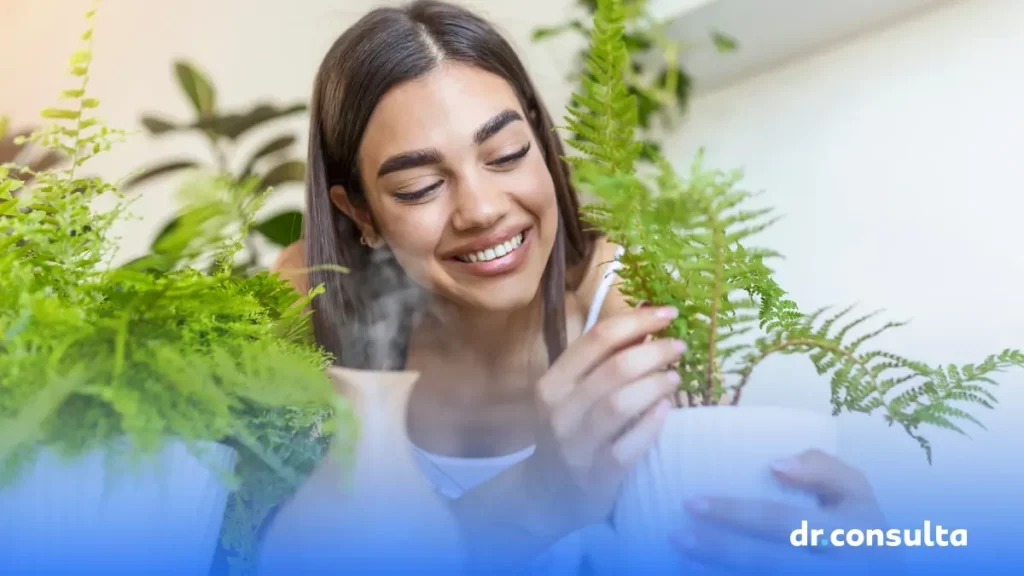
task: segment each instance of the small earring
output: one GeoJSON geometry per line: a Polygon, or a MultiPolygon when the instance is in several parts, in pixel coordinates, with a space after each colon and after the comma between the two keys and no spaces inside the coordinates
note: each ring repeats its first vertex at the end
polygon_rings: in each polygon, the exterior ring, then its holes
{"type": "Polygon", "coordinates": [[[366,236],[360,236],[360,243],[364,246],[366,246],[372,249],[376,249],[381,247],[385,243],[381,239],[377,239],[373,241],[367,241],[366,236]]]}

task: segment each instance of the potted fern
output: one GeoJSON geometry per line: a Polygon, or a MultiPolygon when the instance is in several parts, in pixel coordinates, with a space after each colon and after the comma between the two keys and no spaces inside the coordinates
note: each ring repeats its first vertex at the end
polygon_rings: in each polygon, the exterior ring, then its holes
{"type": "MultiPolygon", "coordinates": [[[[93,115],[99,102],[87,96],[94,10],[89,11],[83,47],[71,57],[70,70],[78,85],[61,93],[67,105],[42,112],[48,124],[24,140],[67,156],[67,167],[38,170],[12,163],[0,166],[0,413],[0,565],[11,572],[103,569],[115,573],[207,574],[225,522],[257,527],[267,504],[234,500],[226,522],[229,495],[248,486],[293,486],[318,454],[300,457],[302,446],[319,446],[337,424],[333,384],[324,370],[331,359],[312,343],[306,308],[316,292],[299,295],[283,280],[266,272],[243,278],[231,274],[234,257],[261,199],[253,184],[212,176],[193,180],[183,190],[188,204],[174,233],[164,237],[147,257],[122,267],[110,266],[112,226],[126,214],[126,203],[102,212],[95,207],[110,197],[119,198],[119,184],[81,175],[83,163],[107,150],[123,136],[93,115]]],[[[237,528],[228,547],[246,551],[237,528]]]]}
{"type": "Polygon", "coordinates": [[[904,323],[891,321],[857,335],[857,329],[875,318],[876,314],[851,315],[853,310],[802,312],[778,285],[765,261],[779,254],[750,244],[751,238],[774,222],[769,209],[749,208],[751,194],[738,188],[739,174],[705,169],[699,156],[686,176],[677,174],[667,160],[659,157],[653,174],[643,174],[638,165],[644,147],[635,137],[638,107],[623,80],[628,64],[622,0],[600,0],[594,19],[586,81],[567,112],[571,141],[583,155],[566,159],[574,166],[577,184],[599,200],[584,207],[584,216],[622,248],[619,290],[631,301],[678,307],[681,316],[662,334],[686,341],[689,352],[676,368],[681,376],[676,411],[669,416],[661,439],[626,483],[614,520],[621,535],[644,543],[666,542],[668,533],[685,517],[681,503],[688,494],[739,496],[805,501],[803,495],[787,493],[771,481],[769,463],[814,447],[835,454],[838,445],[832,417],[783,408],[740,406],[743,392],[757,366],[777,354],[806,356],[820,376],[830,376],[832,416],[845,412],[880,414],[889,425],[899,427],[918,443],[930,463],[933,449],[921,429],[929,425],[964,433],[957,421],[981,423],[961,405],[973,404],[991,408],[997,400],[989,390],[993,373],[1012,367],[1024,367],[1024,352],[1009,349],[967,366],[933,366],[882,350],[864,350],[870,340],[904,323]]]}

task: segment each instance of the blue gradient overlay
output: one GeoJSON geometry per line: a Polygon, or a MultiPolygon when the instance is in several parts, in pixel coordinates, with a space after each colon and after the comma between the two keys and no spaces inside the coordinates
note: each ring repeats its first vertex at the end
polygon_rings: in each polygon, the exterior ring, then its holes
{"type": "MultiPolygon", "coordinates": [[[[729,571],[704,565],[683,565],[664,543],[653,542],[626,552],[607,542],[598,544],[603,558],[592,574],[822,574],[824,570],[840,574],[1024,575],[1024,488],[1018,481],[1024,471],[1024,459],[1006,450],[998,474],[986,473],[971,477],[975,462],[968,458],[914,474],[895,469],[870,476],[889,523],[879,529],[922,529],[928,521],[935,535],[935,526],[967,530],[967,546],[858,547],[857,552],[896,554],[900,559],[886,558],[874,565],[850,561],[819,562],[835,549],[831,546],[820,547],[818,554],[803,549],[805,559],[772,564],[755,550],[735,549],[733,558],[754,557],[754,565],[729,571]],[[954,470],[962,472],[961,481],[948,477],[954,470]]],[[[374,525],[401,527],[394,536],[370,537],[359,529],[366,519],[350,517],[343,527],[310,525],[301,545],[284,553],[283,574],[458,574],[459,559],[438,551],[431,542],[435,534],[417,528],[419,521],[385,500],[374,507],[374,525]]],[[[95,535],[94,543],[48,542],[28,565],[12,566],[9,544],[0,541],[0,574],[74,574],[78,575],[147,574],[172,574],[159,566],[147,565],[147,543],[128,531],[95,535]],[[87,559],[70,566],[60,551],[66,547],[97,551],[80,557],[87,559]],[[112,568],[127,561],[135,567],[119,572],[112,568]]],[[[549,574],[542,560],[528,567],[508,567],[495,558],[494,564],[463,573],[492,574],[549,574]]],[[[46,543],[46,527],[23,527],[37,532],[41,544],[46,543]]],[[[228,574],[227,570],[211,570],[208,574],[228,574]]]]}

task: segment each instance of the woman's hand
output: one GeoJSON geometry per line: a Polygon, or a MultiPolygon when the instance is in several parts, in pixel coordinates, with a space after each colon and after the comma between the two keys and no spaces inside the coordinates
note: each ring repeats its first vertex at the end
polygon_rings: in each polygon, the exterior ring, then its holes
{"type": "Polygon", "coordinates": [[[463,495],[451,505],[461,525],[471,567],[485,571],[508,564],[519,566],[528,563],[558,540],[582,527],[608,518],[626,474],[656,440],[670,406],[669,398],[679,385],[674,371],[668,370],[686,350],[680,341],[648,339],[665,328],[679,312],[672,308],[645,307],[617,314],[601,321],[571,344],[537,383],[535,393],[540,423],[535,452],[531,457],[463,495]]]}
{"type": "Polygon", "coordinates": [[[527,462],[524,481],[531,498],[550,511],[549,527],[560,534],[607,519],[626,474],[656,440],[670,406],[669,398],[679,385],[678,373],[669,369],[685,353],[685,343],[676,340],[647,338],[667,327],[678,314],[675,308],[644,307],[608,318],[596,324],[569,347],[537,384],[536,397],[543,424],[535,455],[527,462]]]}
{"type": "Polygon", "coordinates": [[[891,565],[894,556],[885,552],[889,549],[877,545],[867,546],[866,540],[858,546],[836,545],[830,541],[833,530],[861,529],[866,537],[869,530],[881,530],[885,536],[885,520],[868,481],[859,471],[823,452],[812,450],[773,466],[773,474],[782,484],[817,495],[820,506],[813,510],[766,501],[708,497],[689,501],[684,504],[696,521],[691,530],[677,535],[673,540],[685,556],[698,562],[736,569],[781,569],[819,565],[823,568],[852,562],[874,564],[881,562],[891,565]],[[807,523],[807,539],[804,543],[794,537],[794,531],[802,528],[803,522],[807,523]]]}

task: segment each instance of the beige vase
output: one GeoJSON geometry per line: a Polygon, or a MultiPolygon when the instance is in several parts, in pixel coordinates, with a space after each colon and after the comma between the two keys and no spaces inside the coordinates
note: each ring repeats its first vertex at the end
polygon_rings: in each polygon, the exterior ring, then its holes
{"type": "Polygon", "coordinates": [[[330,368],[329,373],[341,395],[349,401],[358,423],[358,436],[353,453],[344,453],[336,448],[298,493],[290,506],[284,510],[267,539],[273,549],[264,559],[264,573],[291,574],[296,568],[343,569],[350,573],[386,569],[391,573],[415,573],[419,570],[456,575],[462,571],[463,553],[460,529],[446,502],[431,487],[414,460],[407,432],[407,408],[410,394],[420,374],[413,372],[385,372],[330,368]]]}

